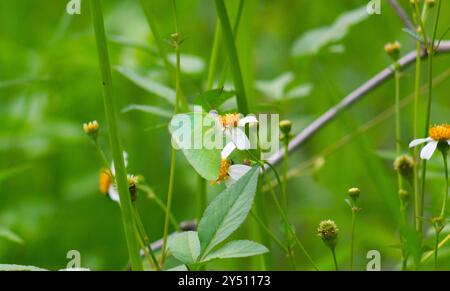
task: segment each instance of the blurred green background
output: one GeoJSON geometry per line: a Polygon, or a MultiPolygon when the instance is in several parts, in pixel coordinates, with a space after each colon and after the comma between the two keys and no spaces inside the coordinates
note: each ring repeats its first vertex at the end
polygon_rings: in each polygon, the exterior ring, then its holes
{"type": "MultiPolygon", "coordinates": [[[[0,2],[0,263],[32,265],[52,269],[64,268],[67,264],[66,253],[71,249],[80,250],[82,266],[98,270],[124,269],[128,262],[119,207],[98,192],[98,176],[101,164],[94,147],[82,130],[82,123],[95,119],[105,124],[97,56],[88,2],[83,0],[81,15],[69,16],[65,10],[67,0],[7,0],[0,2]]],[[[413,39],[402,31],[402,23],[385,0],[381,0],[382,14],[367,16],[351,27],[344,37],[323,47],[316,53],[297,57],[293,55],[294,44],[299,37],[316,28],[330,25],[343,13],[367,5],[367,0],[322,1],[290,0],[246,0],[237,42],[252,112],[277,113],[294,121],[293,133],[299,133],[307,124],[390,63],[382,48],[385,43],[396,40],[402,43],[402,54],[415,48],[413,39]],[[283,99],[289,90],[305,85],[311,89],[303,98],[283,99]],[[285,85],[272,81],[290,71],[292,80],[285,85]]],[[[355,137],[325,156],[320,153],[394,105],[393,82],[389,81],[322,130],[302,148],[291,155],[290,168],[301,167],[303,162],[313,158],[313,166],[300,169],[288,184],[289,216],[295,225],[297,233],[321,269],[332,269],[331,255],[315,233],[321,219],[334,219],[340,228],[337,258],[344,269],[348,267],[351,211],[344,201],[348,187],[360,187],[362,192],[357,227],[355,267],[365,269],[368,250],[380,250],[383,269],[399,269],[400,253],[398,249],[396,176],[392,166],[395,138],[393,115],[355,137]]],[[[112,64],[134,69],[155,81],[171,86],[161,60],[155,53],[155,43],[138,0],[103,0],[107,31],[111,39],[110,48],[112,64]],[[133,41],[145,48],[130,45],[133,41]]],[[[158,196],[165,200],[167,189],[170,158],[170,139],[166,125],[168,119],[134,111],[120,115],[120,127],[124,146],[129,154],[129,172],[143,175],[158,196]]],[[[178,25],[185,40],[182,46],[182,53],[192,56],[194,63],[186,66],[182,81],[183,89],[191,101],[204,90],[215,27],[215,9],[213,1],[205,0],[177,0],[178,25]]],[[[173,211],[179,221],[193,219],[197,213],[196,195],[198,191],[195,173],[180,154],[177,163],[173,211]]],[[[140,88],[114,70],[113,77],[115,93],[120,109],[132,104],[149,104],[172,110],[166,102],[140,88]]],[[[445,74],[435,89],[432,114],[432,123],[448,122],[450,81],[448,74],[450,56],[441,56],[435,60],[435,76],[445,74]]],[[[426,201],[426,216],[434,216],[438,211],[444,187],[441,162],[437,155],[431,162],[426,201]]],[[[141,193],[138,206],[150,237],[154,240],[162,238],[163,214],[161,210],[141,193]]],[[[166,40],[175,29],[171,1],[154,1],[156,17],[162,35],[166,40]]],[[[208,265],[211,270],[259,269],[260,257],[249,259],[234,259],[208,265]]],[[[408,153],[407,145],[412,138],[412,108],[411,103],[402,110],[403,135],[401,140],[404,152],[408,153]]],[[[264,193],[264,202],[271,228],[281,237],[281,222],[268,195],[264,193]]],[[[401,92],[404,97],[413,92],[414,68],[403,71],[401,92]]],[[[241,238],[255,237],[255,223],[249,218],[234,236],[241,238]]],[[[275,269],[288,269],[289,265],[283,253],[274,244],[273,255],[275,269]]],[[[442,35],[450,24],[449,2],[444,1],[438,35],[442,35]]],[[[449,247],[443,247],[441,265],[449,267],[449,247]]],[[[238,0],[226,0],[233,20],[238,0]]],[[[296,253],[301,268],[310,268],[303,255],[296,253]]],[[[102,126],[100,141],[107,148],[107,130],[102,126]]],[[[221,186],[209,187],[212,198],[221,186]]],[[[432,245],[431,229],[424,244],[432,245]]],[[[409,12],[407,1],[400,1],[409,12]]],[[[223,57],[218,65],[220,69],[225,62],[223,57]]]]}

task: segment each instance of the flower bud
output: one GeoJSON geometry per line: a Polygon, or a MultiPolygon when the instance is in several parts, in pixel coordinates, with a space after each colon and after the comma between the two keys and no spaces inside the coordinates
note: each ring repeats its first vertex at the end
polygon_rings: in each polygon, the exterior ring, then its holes
{"type": "Polygon", "coordinates": [[[279,127],[282,134],[279,139],[283,141],[287,141],[291,138],[291,134],[290,133],[292,129],[292,122],[289,120],[283,120],[279,122],[279,127]]]}
{"type": "Polygon", "coordinates": [[[433,8],[435,6],[436,2],[435,0],[426,0],[426,4],[429,8],[433,8]]]}
{"type": "Polygon", "coordinates": [[[395,61],[397,61],[399,58],[400,53],[401,45],[398,41],[396,41],[392,43],[387,43],[384,47],[385,52],[395,61]]]}
{"type": "Polygon", "coordinates": [[[327,246],[332,249],[334,249],[337,244],[338,234],[339,230],[335,222],[331,220],[323,220],[325,221],[321,221],[317,230],[319,236],[325,244],[327,246]]]}
{"type": "Polygon", "coordinates": [[[132,175],[127,175],[127,178],[130,195],[133,202],[137,200],[137,189],[138,179],[136,176],[132,175]]]}
{"type": "Polygon", "coordinates": [[[355,187],[354,188],[350,188],[348,191],[348,194],[353,201],[356,202],[357,198],[358,199],[360,195],[360,189],[355,187]]]}
{"type": "Polygon", "coordinates": [[[86,123],[83,124],[83,129],[85,133],[89,135],[92,139],[96,140],[98,135],[99,127],[99,125],[97,121],[96,120],[86,123]]]}
{"type": "Polygon", "coordinates": [[[415,162],[414,161],[410,156],[406,155],[403,155],[396,158],[393,164],[394,170],[400,173],[400,175],[409,180],[412,176],[414,171],[415,162]]]}

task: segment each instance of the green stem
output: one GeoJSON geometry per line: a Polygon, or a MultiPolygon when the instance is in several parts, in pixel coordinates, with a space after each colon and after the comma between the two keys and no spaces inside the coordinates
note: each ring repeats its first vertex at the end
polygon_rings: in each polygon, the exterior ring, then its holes
{"type": "Polygon", "coordinates": [[[271,231],[268,226],[266,226],[259,216],[252,210],[251,212],[250,212],[252,216],[258,224],[271,239],[286,253],[288,253],[288,249],[271,231]]]}
{"type": "MultiPolygon", "coordinates": [[[[308,260],[315,270],[319,270],[318,268],[305,248],[294,232],[293,228],[289,222],[289,221],[285,212],[284,212],[282,207],[271,184],[271,182],[266,170],[265,169],[264,164],[262,164],[261,167],[264,176],[267,184],[269,188],[273,200],[278,211],[289,232],[295,240],[295,241],[308,260]]],[[[275,175],[277,178],[279,184],[281,185],[281,182],[279,177],[276,171],[274,171],[275,175]]],[[[272,169],[272,170],[276,170],[269,164],[268,164],[272,169]]],[[[293,254],[288,253],[289,257],[293,254]]]]}
{"type": "Polygon", "coordinates": [[[207,182],[204,178],[199,175],[198,176],[198,180],[199,192],[200,192],[198,196],[198,215],[197,217],[199,222],[201,218],[203,214],[203,213],[207,206],[208,197],[207,190],[207,182]]]}
{"type": "Polygon", "coordinates": [[[351,236],[350,255],[350,270],[353,270],[354,254],[354,241],[355,233],[356,215],[356,211],[352,209],[352,213],[351,230],[351,236]]]}
{"type": "MultiPolygon", "coordinates": [[[[161,260],[164,264],[166,253],[166,248],[169,228],[169,224],[170,218],[169,220],[171,210],[174,182],[175,171],[176,161],[176,150],[172,147],[171,157],[170,174],[169,179],[169,183],[167,199],[167,210],[165,218],[163,239],[163,243],[161,260]]],[[[181,74],[180,69],[181,62],[180,61],[180,48],[178,43],[176,43],[176,75],[175,73],[176,79],[176,98],[174,114],[178,114],[178,105],[180,93],[180,78],[181,74]]]]}
{"type": "Polygon", "coordinates": [[[109,163],[103,150],[97,140],[96,139],[95,144],[96,148],[102,160],[103,166],[111,171],[109,163]]]}
{"type": "Polygon", "coordinates": [[[339,270],[336,256],[335,251],[334,247],[333,249],[332,247],[331,250],[333,258],[335,269],[337,271],[339,270]]]}
{"type": "Polygon", "coordinates": [[[438,267],[438,258],[439,242],[440,230],[436,227],[435,239],[435,243],[434,262],[434,270],[436,271],[438,267]]]}
{"type": "Polygon", "coordinates": [[[135,226],[131,198],[130,198],[122,148],[118,131],[117,111],[113,94],[112,84],[111,69],[105,31],[101,4],[100,0],[90,0],[97,46],[102,80],[102,85],[107,125],[108,123],[110,145],[113,159],[115,164],[116,181],[121,203],[121,211],[124,228],[132,270],[143,270],[143,266],[140,257],[138,240],[136,239],[135,226]]]}
{"type": "Polygon", "coordinates": [[[215,0],[217,14],[221,24],[222,30],[222,34],[225,46],[228,54],[230,67],[234,83],[239,112],[245,115],[249,113],[246,94],[244,83],[242,76],[239,60],[235,43],[233,34],[228,15],[225,5],[224,0],[215,0]]]}
{"type": "Polygon", "coordinates": [[[442,206],[440,216],[441,217],[445,218],[446,204],[447,204],[448,196],[449,183],[448,174],[448,170],[447,153],[444,151],[442,151],[443,160],[444,164],[445,184],[446,186],[444,193],[443,203],[442,206]]]}
{"type": "MultiPolygon", "coordinates": [[[[145,16],[150,29],[152,33],[158,50],[168,74],[171,79],[175,79],[174,77],[175,73],[173,68],[168,59],[167,55],[166,45],[163,40],[160,33],[159,29],[152,10],[152,4],[146,3],[146,0],[140,0],[140,3],[144,11],[145,16]]],[[[188,102],[185,95],[180,90],[180,98],[179,102],[181,103],[181,107],[184,112],[189,112],[189,107],[188,102]]]]}
{"type": "MultiPolygon", "coordinates": [[[[413,182],[414,200],[414,223],[417,231],[421,233],[422,231],[422,220],[419,216],[421,207],[419,195],[418,162],[418,147],[414,147],[413,153],[414,161],[415,161],[413,182]]],[[[421,58],[417,56],[416,60],[415,84],[414,101],[414,122],[414,134],[413,132],[414,139],[418,139],[418,122],[419,106],[420,92],[421,70],[421,58]]],[[[416,46],[416,55],[420,56],[422,48],[420,41],[417,41],[416,46]]]]}
{"type": "MultiPolygon", "coordinates": [[[[438,1],[437,5],[438,5],[437,13],[433,28],[433,32],[432,37],[430,42],[430,46],[427,51],[428,53],[428,95],[426,112],[425,125],[425,132],[424,136],[427,136],[430,124],[431,113],[432,95],[433,85],[432,87],[433,69],[433,58],[435,51],[435,42],[439,20],[441,4],[441,1],[437,0],[438,1]]],[[[427,162],[428,161],[424,160],[422,170],[422,178],[421,201],[422,206],[420,210],[420,217],[423,217],[425,191],[427,166],[427,162]]]]}
{"type": "Polygon", "coordinates": [[[216,26],[213,44],[209,65],[208,72],[207,86],[207,90],[212,90],[214,86],[215,75],[216,71],[219,53],[220,49],[220,45],[222,41],[222,39],[221,35],[222,35],[220,23],[217,20],[216,26]]]}
{"type": "Polygon", "coordinates": [[[139,215],[138,211],[136,207],[134,207],[134,211],[135,217],[138,233],[138,238],[140,239],[141,247],[143,250],[147,258],[150,257],[151,261],[154,265],[157,270],[161,270],[155,255],[151,247],[150,240],[147,235],[143,224],[139,215]],[[147,251],[147,247],[148,245],[148,249],[147,251]]]}

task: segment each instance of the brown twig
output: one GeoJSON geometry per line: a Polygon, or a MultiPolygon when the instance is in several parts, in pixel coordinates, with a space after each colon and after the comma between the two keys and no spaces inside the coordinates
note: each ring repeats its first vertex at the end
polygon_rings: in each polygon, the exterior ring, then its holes
{"type": "MultiPolygon", "coordinates": [[[[333,120],[344,110],[348,108],[355,103],[363,99],[368,94],[394,76],[393,66],[389,66],[352,92],[344,98],[336,105],[331,108],[314,121],[301,132],[293,138],[289,146],[289,153],[297,149],[307,141],[315,134],[333,120]]],[[[401,58],[398,62],[402,69],[406,68],[416,60],[417,55],[415,51],[413,51],[401,58]]],[[[436,54],[444,54],[450,52],[450,41],[442,41],[436,49],[436,54]]],[[[267,160],[274,165],[280,162],[284,155],[284,149],[281,149],[267,160]]],[[[427,55],[424,49],[420,57],[423,58],[427,55]]]]}

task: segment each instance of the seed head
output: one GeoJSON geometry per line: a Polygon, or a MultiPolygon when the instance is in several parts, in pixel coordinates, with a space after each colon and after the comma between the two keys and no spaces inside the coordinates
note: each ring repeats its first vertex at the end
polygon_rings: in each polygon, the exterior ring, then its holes
{"type": "Polygon", "coordinates": [[[339,230],[335,222],[331,220],[323,220],[325,221],[321,221],[317,230],[319,236],[325,244],[327,246],[332,249],[334,249],[337,243],[338,235],[339,230]]]}
{"type": "Polygon", "coordinates": [[[407,179],[411,178],[413,174],[415,163],[413,159],[409,156],[407,155],[403,155],[396,158],[393,164],[395,171],[399,172],[401,176],[402,176],[407,179]]]}

